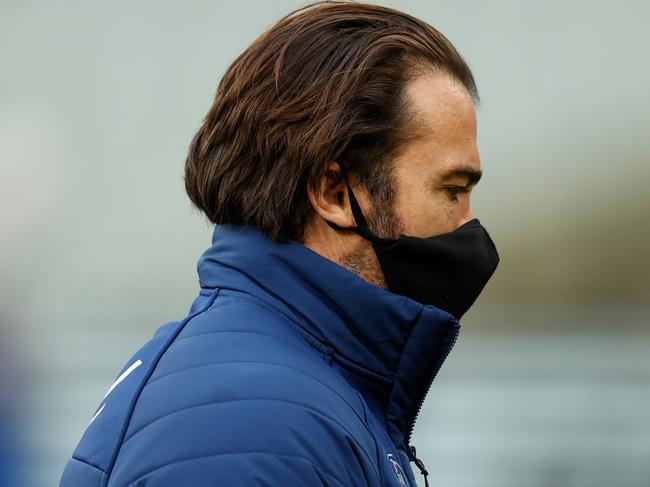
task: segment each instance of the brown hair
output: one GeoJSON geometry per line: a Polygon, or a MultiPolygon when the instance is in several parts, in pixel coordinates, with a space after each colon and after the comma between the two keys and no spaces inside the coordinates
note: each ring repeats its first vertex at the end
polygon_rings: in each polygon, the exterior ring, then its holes
{"type": "Polygon", "coordinates": [[[427,69],[445,72],[461,82],[477,103],[478,95],[471,71],[459,53],[441,33],[426,23],[405,13],[382,6],[345,1],[314,2],[291,12],[262,34],[231,64],[219,84],[212,106],[191,143],[185,165],[185,186],[190,199],[212,222],[254,225],[275,241],[302,240],[304,225],[316,214],[307,196],[308,183],[317,192],[329,161],[344,163],[370,194],[390,199],[393,193],[387,188],[391,168],[389,163],[403,145],[419,136],[417,118],[404,92],[405,83],[427,69]]]}

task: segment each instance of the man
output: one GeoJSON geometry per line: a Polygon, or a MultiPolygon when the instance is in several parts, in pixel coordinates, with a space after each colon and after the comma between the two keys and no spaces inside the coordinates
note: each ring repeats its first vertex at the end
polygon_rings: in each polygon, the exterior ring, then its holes
{"type": "Polygon", "coordinates": [[[185,186],[192,201],[216,224],[211,245],[197,263],[201,289],[186,318],[164,325],[128,362],[102,401],[64,472],[60,487],[275,486],[416,486],[410,461],[427,474],[409,440],[426,392],[458,336],[460,316],[470,307],[498,265],[498,254],[489,236],[470,210],[470,192],[481,176],[474,106],[477,95],[471,71],[450,43],[431,26],[406,14],[385,7],[344,2],[309,5],[286,16],[256,40],[229,68],[218,88],[214,103],[191,145],[186,162],[185,186]]]}

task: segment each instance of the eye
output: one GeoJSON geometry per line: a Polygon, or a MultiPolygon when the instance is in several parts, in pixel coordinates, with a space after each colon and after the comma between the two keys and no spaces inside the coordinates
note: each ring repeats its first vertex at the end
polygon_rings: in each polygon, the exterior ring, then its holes
{"type": "Polygon", "coordinates": [[[457,201],[457,195],[460,194],[464,193],[469,192],[469,189],[465,187],[458,186],[455,186],[451,187],[447,187],[443,188],[448,194],[449,198],[453,201],[457,201]]]}

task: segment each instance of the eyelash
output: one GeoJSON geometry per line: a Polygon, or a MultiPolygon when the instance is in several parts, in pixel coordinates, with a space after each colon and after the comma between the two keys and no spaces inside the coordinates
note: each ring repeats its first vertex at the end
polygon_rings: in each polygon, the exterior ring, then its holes
{"type": "Polygon", "coordinates": [[[457,195],[460,194],[465,193],[469,191],[467,188],[463,187],[447,187],[443,189],[448,193],[449,196],[452,201],[457,201],[457,195]]]}

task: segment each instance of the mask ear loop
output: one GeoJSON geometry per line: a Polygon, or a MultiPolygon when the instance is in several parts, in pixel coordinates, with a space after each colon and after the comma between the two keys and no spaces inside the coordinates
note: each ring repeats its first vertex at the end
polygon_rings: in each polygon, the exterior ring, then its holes
{"type": "Polygon", "coordinates": [[[342,227],[330,221],[326,220],[326,223],[332,228],[339,230],[347,230],[352,231],[373,242],[380,242],[393,243],[394,239],[387,239],[377,236],[368,228],[366,220],[349,183],[348,176],[348,167],[340,163],[341,173],[345,181],[354,219],[357,226],[353,227],[342,227]]]}
{"type": "Polygon", "coordinates": [[[346,165],[340,164],[342,176],[345,180],[346,184],[353,215],[358,228],[359,227],[366,229],[368,228],[367,223],[361,209],[349,183],[348,176],[348,169],[346,165]]]}
{"type": "Polygon", "coordinates": [[[326,220],[326,223],[331,227],[338,230],[350,230],[368,238],[372,238],[376,236],[367,228],[367,223],[361,209],[349,183],[348,176],[348,169],[346,165],[340,163],[341,173],[346,183],[348,195],[354,219],[357,226],[353,227],[342,227],[330,221],[326,220]]]}

